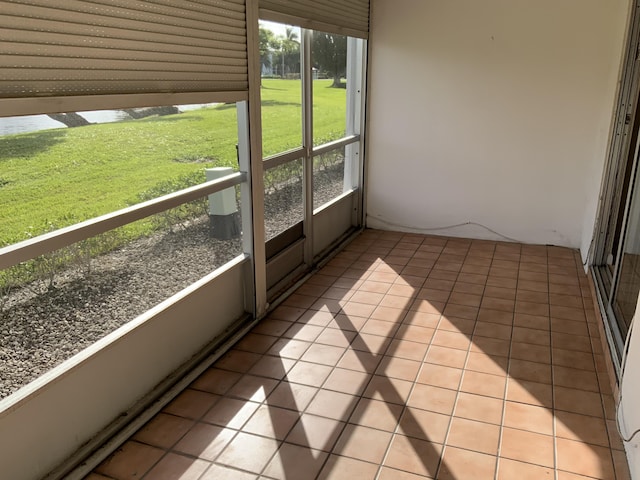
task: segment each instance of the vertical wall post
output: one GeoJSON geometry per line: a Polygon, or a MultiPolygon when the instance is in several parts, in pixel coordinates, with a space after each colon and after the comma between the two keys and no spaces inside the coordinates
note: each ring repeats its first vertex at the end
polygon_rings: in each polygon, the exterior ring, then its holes
{"type": "Polygon", "coordinates": [[[313,78],[311,52],[312,36],[312,30],[301,29],[301,48],[303,52],[301,70],[303,89],[303,100],[302,104],[303,122],[303,146],[305,150],[303,169],[304,190],[303,191],[303,207],[304,211],[303,232],[305,237],[304,250],[304,258],[305,264],[310,268],[313,264],[313,160],[313,78]]]}
{"type": "Polygon", "coordinates": [[[257,1],[246,1],[247,43],[249,89],[249,98],[247,115],[248,133],[247,144],[249,151],[246,157],[248,159],[247,172],[250,176],[250,201],[252,209],[251,222],[251,234],[247,241],[251,241],[254,287],[253,295],[254,313],[257,318],[264,315],[267,310],[266,263],[264,213],[264,188],[262,154],[261,103],[261,70],[259,52],[259,14],[257,1]]]}
{"type": "MultiPolygon", "coordinates": [[[[362,102],[363,72],[363,41],[352,37],[348,37],[347,42],[347,78],[346,107],[346,135],[356,135],[361,133],[362,102]]],[[[356,143],[345,146],[344,180],[343,191],[345,192],[360,186],[360,142],[356,143]]]]}

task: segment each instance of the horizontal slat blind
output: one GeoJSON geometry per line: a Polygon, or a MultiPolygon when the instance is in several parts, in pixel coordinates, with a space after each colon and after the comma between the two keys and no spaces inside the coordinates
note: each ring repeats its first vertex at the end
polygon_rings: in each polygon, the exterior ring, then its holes
{"type": "Polygon", "coordinates": [[[56,97],[89,95],[247,91],[248,86],[245,0],[0,0],[0,98],[56,97]]]}
{"type": "Polygon", "coordinates": [[[367,38],[369,29],[369,0],[259,0],[261,18],[286,23],[293,24],[303,27],[338,34],[362,38],[367,38]]]}

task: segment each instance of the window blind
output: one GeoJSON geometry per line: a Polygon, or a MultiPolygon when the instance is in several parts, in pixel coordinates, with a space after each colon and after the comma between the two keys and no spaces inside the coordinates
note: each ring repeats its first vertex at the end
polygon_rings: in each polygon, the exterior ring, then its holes
{"type": "Polygon", "coordinates": [[[0,0],[0,98],[20,98],[123,94],[215,92],[247,91],[248,85],[245,0],[0,0]]]}
{"type": "Polygon", "coordinates": [[[367,38],[369,29],[369,0],[259,0],[261,18],[273,21],[290,24],[325,32],[361,38],[367,38]]]}

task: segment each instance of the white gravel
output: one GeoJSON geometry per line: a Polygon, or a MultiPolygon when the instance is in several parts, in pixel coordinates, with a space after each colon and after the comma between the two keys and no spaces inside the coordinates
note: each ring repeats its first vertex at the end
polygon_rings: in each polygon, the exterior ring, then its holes
{"type": "MultiPolygon", "coordinates": [[[[199,279],[238,255],[242,252],[241,240],[221,241],[209,237],[208,217],[202,217],[188,226],[135,241],[122,248],[92,260],[91,274],[86,274],[72,268],[55,276],[54,288],[46,290],[41,286],[31,285],[11,293],[0,312],[0,400],[140,314],[199,279]]],[[[299,221],[301,208],[300,185],[280,190],[265,202],[267,239],[299,221]]],[[[316,196],[328,200],[342,193],[342,179],[339,173],[332,178],[328,175],[315,192],[316,196]]]]}

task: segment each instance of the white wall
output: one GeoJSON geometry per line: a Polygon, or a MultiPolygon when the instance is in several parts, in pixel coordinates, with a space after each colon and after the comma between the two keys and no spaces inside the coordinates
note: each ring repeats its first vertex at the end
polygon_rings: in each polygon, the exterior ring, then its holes
{"type": "MultiPolygon", "coordinates": [[[[626,361],[627,368],[625,368],[621,384],[621,402],[619,415],[621,432],[628,438],[636,429],[640,428],[640,409],[638,409],[640,398],[640,368],[636,367],[640,364],[640,325],[635,325],[630,341],[629,351],[626,361]]],[[[640,433],[631,442],[625,444],[626,451],[632,478],[636,479],[640,478],[640,433]]],[[[640,312],[640,300],[639,300],[633,322],[637,323],[640,312]]]]}
{"type": "Polygon", "coordinates": [[[244,256],[237,258],[128,323],[0,402],[0,478],[8,480],[33,480],[42,478],[147,394],[158,384],[191,358],[244,314],[245,269],[247,260],[244,256]]]}
{"type": "MultiPolygon", "coordinates": [[[[580,247],[590,242],[612,113],[627,16],[628,0],[393,0],[372,0],[370,101],[368,164],[367,225],[371,227],[417,231],[467,222],[480,223],[508,237],[525,242],[580,247]]],[[[495,239],[500,237],[474,224],[432,233],[495,239]]]]}

